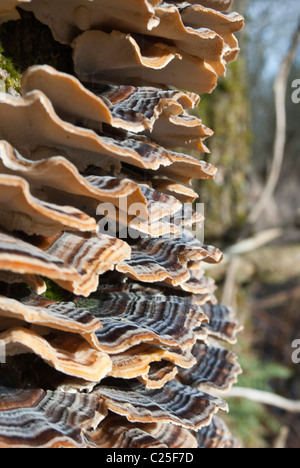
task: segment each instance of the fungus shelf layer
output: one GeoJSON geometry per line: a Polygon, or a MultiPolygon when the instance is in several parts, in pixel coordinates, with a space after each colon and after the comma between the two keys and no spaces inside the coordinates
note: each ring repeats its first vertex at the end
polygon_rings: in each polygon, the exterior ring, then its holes
{"type": "Polygon", "coordinates": [[[188,3],[156,0],[3,0],[0,6],[0,23],[19,18],[21,10],[32,12],[38,20],[49,27],[57,41],[69,45],[74,65],[74,75],[64,73],[46,64],[32,66],[23,73],[20,96],[0,93],[0,344],[5,353],[0,365],[0,447],[197,448],[234,447],[239,445],[216,413],[229,410],[226,402],[213,394],[230,390],[241,371],[236,354],[226,349],[226,343],[234,344],[241,329],[231,310],[217,303],[214,293],[217,285],[206,274],[206,263],[219,263],[223,256],[219,249],[203,244],[195,235],[194,227],[203,225],[204,217],[190,206],[198,197],[192,186],[192,179],[213,179],[218,169],[205,161],[206,141],[214,132],[191,113],[198,105],[202,94],[212,92],[229,63],[236,59],[239,49],[235,35],[243,26],[243,18],[237,13],[228,13],[232,0],[199,0],[188,3]],[[50,299],[51,288],[59,293],[50,299]]]}

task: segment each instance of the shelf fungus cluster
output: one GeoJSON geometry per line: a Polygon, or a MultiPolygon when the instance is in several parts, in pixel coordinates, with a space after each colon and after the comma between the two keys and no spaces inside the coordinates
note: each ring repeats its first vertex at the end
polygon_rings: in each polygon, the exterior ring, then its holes
{"type": "Polygon", "coordinates": [[[75,72],[72,76],[45,65],[34,65],[23,74],[20,97],[0,92],[0,285],[0,447],[197,448],[234,447],[238,444],[216,412],[228,410],[226,402],[217,395],[230,389],[241,372],[235,353],[227,350],[226,343],[235,344],[240,328],[231,310],[217,303],[214,280],[206,276],[205,265],[222,261],[222,254],[217,248],[203,244],[195,235],[194,226],[201,226],[205,218],[192,207],[197,195],[191,185],[192,179],[213,179],[217,169],[203,160],[188,155],[189,150],[208,153],[205,141],[213,133],[192,111],[199,103],[199,94],[213,92],[219,75],[225,75],[226,65],[238,56],[238,42],[233,34],[243,27],[243,19],[238,13],[228,13],[231,0],[197,0],[189,3],[152,0],[0,0],[0,22],[17,18],[21,10],[31,11],[39,21],[49,26],[56,40],[71,47],[75,72]]]}

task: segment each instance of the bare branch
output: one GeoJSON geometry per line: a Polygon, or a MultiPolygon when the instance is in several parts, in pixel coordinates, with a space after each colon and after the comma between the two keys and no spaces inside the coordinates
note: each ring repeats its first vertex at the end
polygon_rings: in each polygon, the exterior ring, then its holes
{"type": "Polygon", "coordinates": [[[270,229],[263,231],[259,233],[253,237],[246,239],[242,240],[234,245],[224,250],[225,257],[227,256],[232,257],[232,256],[245,254],[256,250],[270,243],[284,234],[284,230],[281,228],[273,228],[275,229],[270,229]]]}
{"type": "Polygon", "coordinates": [[[224,291],[222,299],[222,303],[226,305],[231,306],[234,308],[235,304],[234,303],[235,292],[237,284],[237,277],[238,271],[240,264],[241,258],[238,256],[234,256],[231,261],[227,270],[226,278],[224,286],[224,291]]]}
{"type": "MultiPolygon", "coordinates": [[[[240,241],[224,250],[224,257],[221,265],[225,265],[231,261],[233,257],[242,255],[258,250],[258,249],[267,245],[280,237],[284,234],[284,228],[275,228],[263,231],[259,233],[255,236],[240,241]]],[[[220,267],[220,265],[208,264],[204,266],[206,270],[212,270],[220,267]]]]}
{"type": "Polygon", "coordinates": [[[243,398],[270,406],[276,407],[292,413],[300,413],[300,401],[290,400],[269,392],[262,391],[246,388],[238,387],[234,387],[226,396],[226,398],[229,397],[243,398]]]}
{"type": "Polygon", "coordinates": [[[290,431],[291,430],[287,427],[285,426],[281,428],[280,433],[274,443],[274,449],[285,449],[287,445],[288,438],[290,431]]]}

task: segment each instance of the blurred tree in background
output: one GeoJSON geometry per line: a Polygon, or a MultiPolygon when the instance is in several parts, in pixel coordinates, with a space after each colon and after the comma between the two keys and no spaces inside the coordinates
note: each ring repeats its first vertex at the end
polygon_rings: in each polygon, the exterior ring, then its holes
{"type": "Polygon", "coordinates": [[[205,124],[214,130],[215,135],[206,143],[212,153],[207,157],[208,161],[217,167],[218,171],[215,181],[211,182],[201,182],[197,184],[197,190],[200,195],[201,202],[205,203],[205,211],[210,214],[206,218],[205,232],[210,241],[216,238],[232,242],[236,239],[246,220],[248,209],[248,196],[249,190],[248,179],[251,168],[251,147],[250,112],[249,96],[246,79],[246,63],[243,56],[238,61],[230,65],[227,76],[221,80],[219,86],[211,96],[202,96],[198,110],[198,114],[203,120],[205,124]]]}
{"type": "MultiPolygon", "coordinates": [[[[201,101],[197,110],[197,114],[208,127],[212,128],[215,133],[213,137],[207,140],[207,145],[212,153],[206,159],[218,168],[218,172],[214,182],[198,182],[196,188],[200,195],[200,201],[205,203],[205,210],[207,214],[205,228],[206,236],[210,243],[216,239],[231,243],[236,240],[247,218],[248,211],[249,177],[251,170],[251,147],[252,143],[250,94],[247,68],[246,45],[247,41],[246,30],[238,34],[241,50],[238,60],[229,66],[225,77],[220,79],[218,86],[211,95],[201,96],[201,101]]],[[[234,10],[246,16],[247,12],[247,0],[237,0],[234,4],[234,10]]]]}
{"type": "MultiPolygon", "coordinates": [[[[230,66],[227,75],[211,96],[202,96],[197,113],[207,126],[212,128],[216,134],[207,142],[211,153],[207,159],[219,168],[216,181],[199,182],[197,186],[200,196],[200,201],[205,203],[206,215],[205,233],[207,242],[213,242],[224,247],[232,245],[245,235],[244,227],[252,208],[260,198],[267,180],[272,162],[276,125],[274,94],[274,81],[279,71],[282,60],[288,50],[300,16],[300,3],[296,0],[234,0],[234,10],[243,12],[246,18],[246,28],[239,35],[241,53],[238,61],[230,66]]],[[[245,326],[245,331],[239,340],[239,354],[244,374],[239,380],[239,386],[262,390],[270,390],[288,398],[300,400],[300,367],[291,363],[291,342],[300,336],[299,300],[300,294],[300,275],[298,266],[300,258],[299,214],[300,200],[300,104],[292,103],[293,81],[300,78],[300,46],[288,81],[286,100],[287,124],[287,139],[282,170],[274,195],[248,235],[274,227],[283,227],[282,236],[265,248],[256,248],[251,252],[240,257],[234,275],[232,267],[234,260],[209,272],[215,276],[220,288],[219,296],[230,278],[233,293],[230,305],[235,306],[241,320],[245,326]]],[[[287,428],[286,439],[280,442],[287,447],[300,448],[300,417],[256,403],[238,399],[230,402],[229,423],[243,441],[246,447],[273,447],[282,429],[287,428]]]]}
{"type": "MultiPolygon", "coordinates": [[[[206,235],[209,241],[218,238],[230,244],[238,238],[253,204],[257,201],[264,187],[272,159],[275,133],[274,80],[278,72],[281,61],[288,48],[300,14],[300,4],[295,0],[287,0],[283,3],[279,0],[235,0],[233,9],[243,13],[246,18],[246,27],[239,35],[241,51],[238,61],[230,66],[226,77],[220,80],[219,87],[209,96],[202,96],[197,115],[201,117],[206,125],[213,129],[216,134],[207,142],[211,153],[207,159],[219,168],[216,182],[200,182],[197,187],[200,193],[200,201],[205,203],[207,212],[206,235]]],[[[272,201],[253,229],[259,230],[294,222],[299,208],[300,162],[300,134],[299,130],[300,118],[300,105],[292,102],[292,83],[296,78],[300,78],[300,49],[299,49],[288,84],[288,91],[286,99],[288,130],[284,164],[279,183],[272,201]]]]}
{"type": "MultiPolygon", "coordinates": [[[[290,45],[296,27],[300,20],[300,3],[293,0],[287,0],[283,3],[278,0],[272,1],[272,9],[268,0],[252,0],[248,2],[247,15],[248,19],[247,32],[247,49],[246,47],[248,76],[252,117],[252,128],[254,136],[252,150],[252,156],[253,168],[251,181],[256,190],[252,192],[252,196],[257,196],[264,186],[270,166],[273,150],[275,127],[275,115],[273,86],[275,78],[279,70],[280,64],[290,45]]],[[[288,82],[288,89],[286,97],[287,121],[287,142],[285,150],[284,164],[279,182],[271,204],[259,221],[257,227],[261,229],[272,226],[284,225],[294,222],[296,213],[299,207],[300,159],[300,135],[299,131],[300,117],[300,107],[292,102],[292,84],[295,78],[300,78],[300,49],[299,47],[288,82]]]]}

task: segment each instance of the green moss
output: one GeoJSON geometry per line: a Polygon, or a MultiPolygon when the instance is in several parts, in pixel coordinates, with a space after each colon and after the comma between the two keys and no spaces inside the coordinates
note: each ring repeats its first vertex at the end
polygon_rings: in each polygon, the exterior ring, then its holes
{"type": "Polygon", "coordinates": [[[5,70],[7,70],[12,80],[16,80],[19,85],[20,81],[20,76],[29,66],[46,63],[62,71],[69,72],[73,72],[72,57],[72,51],[71,47],[62,45],[54,40],[49,28],[36,20],[33,14],[20,10],[21,19],[17,21],[13,21],[0,25],[0,51],[5,70]]]}
{"type": "Polygon", "coordinates": [[[20,93],[22,74],[29,66],[46,63],[62,71],[73,72],[71,48],[60,44],[54,40],[48,27],[37,21],[31,13],[21,11],[21,19],[17,21],[13,21],[0,25],[0,91],[15,94],[20,93]]]}
{"type": "Polygon", "coordinates": [[[95,299],[91,296],[92,297],[86,298],[80,297],[76,298],[75,304],[77,308],[83,308],[89,310],[97,309],[97,308],[99,305],[99,295],[97,299],[95,299]]]}
{"type": "Polygon", "coordinates": [[[8,92],[12,89],[19,93],[21,85],[21,74],[19,68],[15,66],[12,59],[7,58],[3,55],[4,51],[3,47],[0,42],[0,79],[2,83],[2,87],[1,92],[8,92]]]}
{"type": "Polygon", "coordinates": [[[65,302],[70,299],[69,298],[69,293],[64,290],[58,285],[50,280],[46,279],[44,279],[45,283],[46,283],[47,289],[43,296],[50,300],[56,301],[59,302],[65,302]]]}

